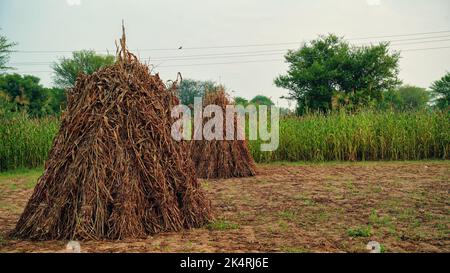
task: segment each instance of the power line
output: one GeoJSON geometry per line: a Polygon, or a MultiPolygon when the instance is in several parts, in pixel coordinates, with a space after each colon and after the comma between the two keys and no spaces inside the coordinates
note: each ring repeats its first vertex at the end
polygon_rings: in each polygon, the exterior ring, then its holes
{"type": "Polygon", "coordinates": [[[443,33],[449,33],[450,31],[450,30],[445,30],[443,31],[424,32],[415,33],[401,34],[394,35],[380,36],[372,36],[356,38],[350,38],[347,40],[357,40],[374,39],[388,38],[397,37],[403,37],[410,36],[425,35],[443,33]]]}
{"type": "MultiPolygon", "coordinates": [[[[283,61],[283,59],[265,59],[261,60],[257,60],[243,61],[225,62],[205,63],[184,64],[176,65],[165,65],[155,66],[155,68],[175,67],[195,66],[219,65],[232,64],[236,64],[255,63],[268,62],[279,61],[283,61]]],[[[42,70],[38,71],[22,71],[19,73],[51,73],[54,71],[45,71],[42,70]]]]}
{"type": "Polygon", "coordinates": [[[431,50],[443,49],[447,49],[450,48],[450,46],[444,46],[442,47],[438,47],[426,48],[422,48],[410,49],[400,50],[401,52],[416,51],[431,50]]]}
{"type": "MultiPolygon", "coordinates": [[[[281,61],[284,59],[264,59],[262,60],[254,60],[240,61],[224,62],[202,63],[183,64],[163,65],[159,65],[155,66],[155,68],[176,67],[198,66],[218,65],[231,64],[236,64],[255,63],[264,62],[281,61]]],[[[450,49],[450,46],[444,46],[440,47],[417,48],[406,49],[400,50],[401,52],[418,51],[436,50],[441,49],[450,49]]],[[[51,73],[54,71],[49,71],[40,70],[36,71],[21,71],[19,72],[23,74],[28,73],[51,73]]],[[[263,55],[265,54],[260,54],[263,55]]]]}
{"type": "MultiPolygon", "coordinates": [[[[450,46],[444,46],[440,47],[422,48],[404,49],[398,49],[402,52],[407,51],[417,51],[428,50],[445,49],[449,49],[450,47],[450,46]]],[[[159,66],[162,67],[170,67],[185,66],[200,65],[198,64],[182,64],[178,65],[169,65],[159,66]]],[[[258,60],[254,61],[247,61],[229,62],[230,63],[245,63],[254,62],[258,62],[258,60]]],[[[227,64],[225,63],[210,63],[213,64],[227,64]]],[[[271,61],[279,60],[283,60],[281,59],[272,59],[271,61]]],[[[274,55],[272,54],[266,54],[269,55],[274,55]]],[[[239,57],[241,56],[237,56],[235,57],[239,57]]]]}
{"type": "MultiPolygon", "coordinates": [[[[141,58],[141,60],[154,61],[181,61],[192,60],[209,59],[232,58],[248,57],[259,56],[264,56],[277,55],[286,52],[290,48],[286,48],[282,49],[263,50],[255,51],[228,52],[222,53],[200,54],[178,56],[173,55],[171,56],[151,57],[147,57],[141,58]]],[[[402,43],[398,43],[390,44],[393,46],[404,45],[421,44],[426,43],[441,42],[450,41],[450,39],[441,39],[439,40],[421,41],[402,43]]],[[[11,63],[11,65],[49,65],[54,62],[36,62],[30,61],[28,62],[19,62],[11,63]]]]}
{"type": "MultiPolygon", "coordinates": [[[[276,54],[255,54],[261,52],[261,53],[265,52],[270,53],[270,52],[277,53],[283,53],[292,48],[283,48],[285,49],[267,50],[253,51],[235,52],[217,53],[209,54],[205,54],[174,56],[176,55],[168,56],[144,57],[143,60],[162,61],[179,61],[186,60],[197,59],[220,58],[217,56],[230,57],[240,57],[255,56],[272,55],[276,54]]],[[[54,62],[33,61],[28,62],[16,62],[10,64],[12,65],[42,65],[51,64],[54,62]]],[[[416,44],[436,42],[450,41],[450,39],[444,39],[440,40],[424,41],[418,42],[410,43],[406,43],[390,44],[393,46],[399,45],[416,44]]]]}
{"type": "MultiPolygon", "coordinates": [[[[148,57],[141,58],[141,60],[162,61],[177,61],[198,59],[219,58],[249,57],[254,56],[260,56],[273,55],[283,53],[289,49],[287,47],[286,49],[270,50],[253,51],[233,52],[224,53],[204,54],[193,55],[177,56],[171,55],[173,56],[154,57],[156,58],[148,57]],[[201,58],[206,57],[208,58],[201,58]]],[[[21,62],[9,63],[12,65],[33,65],[31,64],[42,65],[51,64],[54,62],[35,62],[32,61],[28,62],[21,62]]]]}
{"type": "Polygon", "coordinates": [[[410,42],[396,43],[390,44],[393,46],[398,45],[402,45],[417,44],[430,43],[435,42],[439,42],[450,41],[450,39],[442,39],[438,40],[426,41],[410,42]]]}
{"type": "MultiPolygon", "coordinates": [[[[180,50],[178,46],[171,48],[152,48],[136,49],[136,51],[173,51],[188,50],[211,49],[239,48],[246,47],[258,47],[277,46],[286,45],[301,44],[301,42],[298,41],[294,42],[268,43],[243,44],[233,45],[207,46],[184,47],[180,50]]],[[[411,36],[426,35],[444,33],[450,33],[450,30],[444,30],[446,31],[422,32],[418,33],[400,34],[395,35],[375,36],[364,37],[354,38],[349,38],[346,40],[359,40],[376,39],[398,37],[406,37],[411,36]]],[[[43,53],[41,54],[50,53],[71,53],[78,50],[17,50],[13,53],[43,53]]],[[[93,50],[99,52],[113,52],[115,51],[109,50],[93,50]]],[[[434,37],[425,37],[421,39],[428,39],[434,37]]],[[[395,41],[401,41],[400,39],[395,41]]]]}
{"type": "Polygon", "coordinates": [[[214,65],[233,64],[240,64],[251,63],[268,62],[279,61],[283,61],[283,59],[266,59],[264,60],[257,60],[243,61],[225,62],[207,63],[188,64],[172,65],[166,65],[156,66],[156,68],[161,67],[176,67],[195,66],[214,65]]]}
{"type": "Polygon", "coordinates": [[[284,49],[275,49],[267,50],[249,51],[241,51],[235,52],[219,53],[201,54],[187,55],[181,56],[171,55],[173,56],[158,57],[161,58],[170,58],[187,57],[191,57],[210,56],[236,54],[243,54],[254,53],[258,53],[275,52],[288,50],[288,48],[284,49]]]}
{"type": "Polygon", "coordinates": [[[431,36],[427,37],[419,37],[403,39],[389,40],[380,40],[367,42],[359,43],[355,44],[358,45],[363,45],[373,43],[381,43],[383,42],[394,43],[406,41],[416,41],[420,42],[420,40],[428,40],[433,41],[433,39],[444,38],[449,38],[450,36],[450,34],[446,34],[448,35],[431,36]]]}

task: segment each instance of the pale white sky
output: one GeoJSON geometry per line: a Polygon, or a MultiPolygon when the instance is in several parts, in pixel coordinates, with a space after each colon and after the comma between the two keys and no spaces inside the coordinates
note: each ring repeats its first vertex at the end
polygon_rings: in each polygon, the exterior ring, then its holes
{"type": "Polygon", "coordinates": [[[0,21],[1,33],[20,44],[15,49],[34,53],[17,52],[13,55],[10,64],[18,68],[17,72],[32,74],[41,77],[43,85],[52,86],[50,65],[58,56],[69,55],[70,51],[79,49],[114,50],[114,40],[120,37],[122,18],[126,23],[128,44],[131,49],[141,49],[136,53],[143,57],[151,57],[164,80],[175,79],[177,72],[181,72],[184,78],[218,81],[226,85],[236,95],[251,98],[258,94],[267,95],[282,106],[286,106],[287,102],[278,98],[288,92],[273,85],[273,79],[288,68],[283,61],[283,53],[286,49],[299,47],[302,42],[315,38],[320,34],[334,33],[349,38],[355,43],[375,42],[381,40],[402,40],[393,43],[392,48],[404,50],[443,47],[445,48],[402,52],[400,78],[406,83],[426,87],[450,70],[450,32],[404,36],[398,36],[405,34],[450,31],[450,1],[446,0],[249,0],[132,0],[126,1],[112,0],[0,0],[0,21]],[[360,40],[355,38],[392,35],[390,38],[360,40]]]}

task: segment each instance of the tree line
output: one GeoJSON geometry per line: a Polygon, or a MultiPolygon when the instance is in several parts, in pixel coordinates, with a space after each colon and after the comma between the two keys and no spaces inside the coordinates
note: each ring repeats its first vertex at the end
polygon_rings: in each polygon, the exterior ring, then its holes
{"type": "MultiPolygon", "coordinates": [[[[301,115],[307,112],[328,112],[338,110],[354,111],[368,107],[381,110],[392,109],[399,111],[431,109],[431,108],[450,109],[450,73],[435,81],[429,89],[403,84],[398,77],[400,53],[389,50],[389,42],[366,46],[353,46],[341,37],[330,34],[316,39],[304,44],[298,50],[289,50],[285,56],[285,60],[289,65],[287,72],[275,78],[274,85],[290,90],[288,96],[282,97],[296,102],[295,114],[301,115]]],[[[40,84],[40,79],[35,76],[10,73],[12,68],[7,65],[15,44],[0,34],[0,116],[18,112],[25,112],[32,117],[40,117],[48,115],[59,115],[66,104],[65,91],[73,87],[79,73],[90,74],[103,67],[115,63],[115,56],[98,54],[94,51],[86,50],[73,52],[71,57],[61,58],[52,65],[54,87],[48,88],[40,84]]],[[[192,105],[195,96],[203,96],[206,91],[217,87],[217,83],[210,81],[200,81],[192,79],[185,79],[179,84],[178,93],[181,102],[186,105],[192,105]]],[[[236,104],[274,105],[273,101],[268,96],[258,95],[249,100],[240,96],[233,98],[236,104]]],[[[286,114],[289,109],[283,109],[286,114]]]]}
{"type": "Polygon", "coordinates": [[[365,46],[359,46],[351,45],[341,37],[331,34],[326,36],[322,36],[303,45],[297,50],[289,50],[285,56],[285,60],[289,65],[287,73],[279,76],[274,80],[275,85],[290,90],[287,98],[297,101],[297,113],[302,114],[308,111],[328,112],[337,109],[344,108],[351,111],[366,107],[375,107],[381,109],[392,108],[398,110],[420,110],[432,105],[442,109],[448,108],[449,104],[450,74],[448,73],[439,80],[433,83],[429,90],[423,88],[407,85],[401,85],[401,81],[398,77],[400,52],[391,52],[388,42],[365,46]]]}

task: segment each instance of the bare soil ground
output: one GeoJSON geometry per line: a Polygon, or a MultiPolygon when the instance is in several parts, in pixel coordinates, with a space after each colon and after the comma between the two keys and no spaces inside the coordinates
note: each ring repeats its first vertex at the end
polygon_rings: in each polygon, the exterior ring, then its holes
{"type": "MultiPolygon", "coordinates": [[[[300,163],[276,163],[258,166],[258,176],[249,178],[218,180],[203,180],[202,184],[213,202],[216,219],[206,227],[174,233],[162,233],[140,240],[106,241],[81,241],[82,251],[91,252],[364,252],[367,242],[374,240],[382,243],[382,250],[388,252],[450,252],[450,161],[429,161],[424,162],[383,162],[304,164],[300,163]]],[[[13,173],[0,174],[0,252],[58,252],[65,248],[66,241],[31,242],[11,240],[6,235],[14,226],[30,195],[36,180],[43,170],[33,170],[13,173]]]]}

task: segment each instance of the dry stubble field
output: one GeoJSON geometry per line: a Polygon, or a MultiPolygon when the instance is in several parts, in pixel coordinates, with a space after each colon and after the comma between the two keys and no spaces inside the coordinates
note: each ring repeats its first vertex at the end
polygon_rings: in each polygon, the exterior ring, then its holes
{"type": "MultiPolygon", "coordinates": [[[[380,242],[384,252],[450,252],[450,161],[423,161],[419,162],[370,162],[348,163],[276,163],[258,166],[258,176],[249,178],[220,180],[201,180],[215,208],[216,220],[210,223],[207,227],[179,232],[162,233],[140,240],[105,241],[97,242],[91,241],[81,242],[82,251],[91,252],[364,252],[366,243],[372,240],[380,242]]],[[[32,242],[12,240],[6,235],[14,226],[30,195],[42,169],[11,172],[0,174],[0,252],[56,252],[64,249],[65,241],[32,242]]]]}

